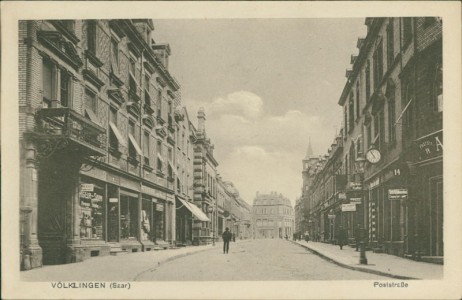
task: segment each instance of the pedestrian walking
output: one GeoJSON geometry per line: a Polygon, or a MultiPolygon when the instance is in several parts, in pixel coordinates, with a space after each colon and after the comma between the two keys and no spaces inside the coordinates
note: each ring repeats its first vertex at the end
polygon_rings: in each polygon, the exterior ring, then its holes
{"type": "Polygon", "coordinates": [[[338,231],[337,238],[338,245],[339,245],[341,250],[343,250],[343,246],[346,244],[346,240],[347,238],[345,229],[341,226],[340,226],[338,231]]]}
{"type": "Polygon", "coordinates": [[[360,224],[356,224],[358,225],[356,226],[354,234],[355,242],[356,251],[358,251],[360,242],[361,240],[361,228],[360,224]]]}
{"type": "Polygon", "coordinates": [[[224,244],[223,247],[223,251],[224,255],[225,253],[227,254],[229,250],[229,245],[231,238],[232,240],[232,235],[228,228],[226,228],[222,235],[223,240],[224,244]]]}

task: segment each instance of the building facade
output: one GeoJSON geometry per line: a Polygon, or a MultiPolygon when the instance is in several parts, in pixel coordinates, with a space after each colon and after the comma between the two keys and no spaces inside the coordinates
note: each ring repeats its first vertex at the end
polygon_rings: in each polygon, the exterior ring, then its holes
{"type": "MultiPolygon", "coordinates": [[[[316,173],[315,183],[325,181],[325,172],[344,176],[345,185],[335,184],[338,205],[326,214],[332,221],[320,223],[329,224],[335,230],[336,226],[331,224],[340,218],[342,226],[347,229],[351,239],[357,226],[365,229],[364,235],[373,250],[403,256],[433,259],[443,257],[443,227],[442,154],[443,150],[442,127],[442,24],[439,18],[416,17],[412,18],[366,18],[368,30],[366,38],[359,38],[357,45],[360,53],[351,57],[352,68],[346,72],[347,81],[339,101],[344,113],[341,139],[336,145],[342,145],[339,156],[333,157],[331,148],[326,162],[320,161],[320,171],[316,173]],[[328,170],[333,165],[328,163],[332,158],[333,164],[341,167],[328,170]]],[[[311,209],[325,201],[326,186],[321,183],[311,187],[312,200],[310,214],[315,213],[317,209],[311,209]]],[[[335,233],[328,240],[335,240],[335,233]]]]}
{"type": "Polygon", "coordinates": [[[167,247],[175,242],[175,185],[174,172],[176,168],[174,156],[176,122],[174,116],[174,108],[179,105],[179,84],[168,71],[169,46],[165,44],[157,45],[152,38],[153,26],[152,20],[40,20],[19,22],[19,77],[21,198],[20,202],[21,230],[21,268],[28,269],[53,264],[76,262],[90,257],[125,251],[135,252],[167,247]]]}
{"type": "Polygon", "coordinates": [[[275,192],[268,194],[258,194],[254,200],[252,210],[252,215],[254,227],[255,238],[279,238],[292,237],[294,232],[294,211],[289,199],[285,198],[282,194],[278,194],[275,192]]]}

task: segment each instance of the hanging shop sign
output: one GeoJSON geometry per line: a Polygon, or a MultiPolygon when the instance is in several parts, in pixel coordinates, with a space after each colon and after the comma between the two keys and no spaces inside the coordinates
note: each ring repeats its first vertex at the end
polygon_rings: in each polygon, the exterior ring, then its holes
{"type": "Polygon", "coordinates": [[[109,202],[112,203],[117,203],[118,202],[118,198],[109,198],[109,202]]]}
{"type": "Polygon", "coordinates": [[[342,212],[355,211],[356,211],[356,205],[355,203],[351,203],[349,204],[342,204],[342,212]]]}
{"type": "Polygon", "coordinates": [[[329,214],[328,217],[328,219],[335,219],[336,217],[336,215],[334,214],[329,214]]]}
{"type": "Polygon", "coordinates": [[[421,161],[429,159],[443,155],[443,130],[438,131],[415,140],[415,144],[417,149],[418,155],[418,160],[421,161]]]}
{"type": "Polygon", "coordinates": [[[408,190],[406,189],[389,189],[388,192],[388,196],[389,200],[402,200],[407,199],[408,194],[408,190]]]}
{"type": "Polygon", "coordinates": [[[359,198],[352,198],[348,199],[351,201],[349,202],[356,203],[361,203],[362,202],[362,198],[358,197],[359,198]]]}
{"type": "Polygon", "coordinates": [[[341,200],[346,200],[347,198],[347,197],[346,193],[342,192],[341,191],[338,195],[338,199],[341,200]]]}
{"type": "Polygon", "coordinates": [[[347,189],[350,191],[360,191],[362,189],[362,185],[361,183],[353,182],[349,182],[347,186],[347,189]]]}
{"type": "Polygon", "coordinates": [[[93,192],[94,190],[94,184],[81,184],[80,189],[81,192],[93,192]]]}

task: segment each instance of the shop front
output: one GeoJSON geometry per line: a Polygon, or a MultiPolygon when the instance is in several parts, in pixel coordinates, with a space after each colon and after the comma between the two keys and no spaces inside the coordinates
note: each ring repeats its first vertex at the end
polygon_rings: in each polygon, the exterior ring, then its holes
{"type": "Polygon", "coordinates": [[[106,187],[105,183],[91,178],[89,177],[81,176],[80,180],[79,197],[80,211],[79,220],[79,231],[81,243],[84,248],[84,259],[95,256],[109,255],[110,247],[106,242],[105,224],[106,220],[105,212],[106,200],[106,187]]]}

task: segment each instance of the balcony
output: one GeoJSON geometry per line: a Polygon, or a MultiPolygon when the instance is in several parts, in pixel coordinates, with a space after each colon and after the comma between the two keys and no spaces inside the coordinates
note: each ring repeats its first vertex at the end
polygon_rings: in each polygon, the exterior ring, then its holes
{"type": "Polygon", "coordinates": [[[36,130],[30,135],[36,140],[40,142],[38,149],[43,155],[47,156],[52,155],[54,151],[65,147],[71,150],[76,150],[90,156],[104,156],[107,154],[106,143],[106,129],[91,121],[70,108],[46,108],[38,111],[36,115],[37,125],[36,130]]]}

